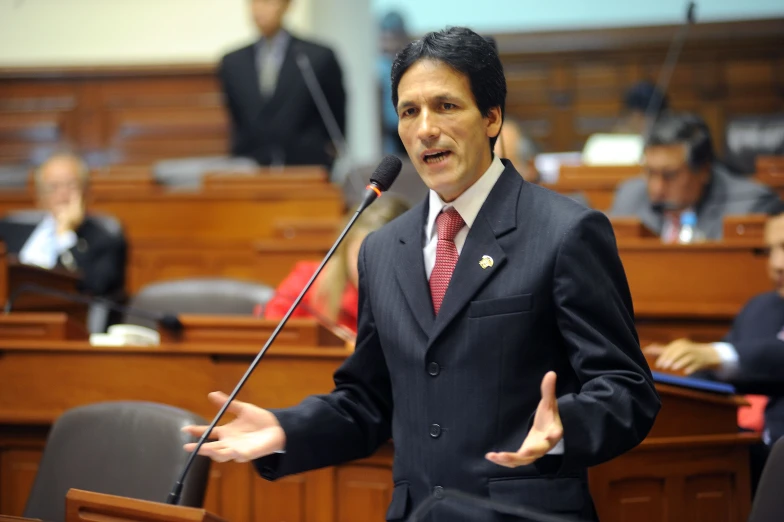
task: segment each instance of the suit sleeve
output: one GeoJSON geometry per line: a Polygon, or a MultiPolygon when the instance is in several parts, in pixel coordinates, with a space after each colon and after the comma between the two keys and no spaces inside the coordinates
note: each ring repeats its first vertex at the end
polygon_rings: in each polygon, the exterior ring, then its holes
{"type": "Polygon", "coordinates": [[[636,446],[646,437],[652,426],[661,404],[649,368],[641,351],[634,323],[631,296],[609,221],[599,212],[587,210],[568,230],[563,239],[556,259],[554,294],[557,310],[557,323],[565,342],[570,363],[581,386],[579,392],[558,397],[558,405],[564,429],[564,451],[562,467],[571,469],[595,465],[613,458],[636,446]]]}
{"type": "MultiPolygon", "coordinates": [[[[747,326],[747,320],[753,321],[759,306],[753,301],[740,312],[733,322],[732,328],[722,341],[732,345],[738,355],[738,363],[730,374],[717,377],[713,371],[714,378],[727,381],[736,386],[739,393],[763,394],[781,394],[784,387],[784,342],[774,337],[748,339],[739,332],[747,326]]],[[[756,331],[752,323],[748,325],[752,331],[756,331]]]]}
{"type": "Polygon", "coordinates": [[[241,145],[240,144],[240,138],[241,134],[238,127],[239,117],[239,110],[236,101],[232,95],[230,82],[228,78],[227,66],[225,56],[221,61],[218,67],[218,78],[221,85],[223,96],[223,101],[229,117],[230,129],[230,149],[232,154],[236,155],[240,154],[241,145]]]}
{"type": "Polygon", "coordinates": [[[93,251],[81,261],[80,270],[82,272],[83,278],[80,284],[80,289],[94,295],[106,295],[111,292],[124,289],[127,246],[124,237],[109,236],[95,246],[93,251]]]}
{"type": "Polygon", "coordinates": [[[367,282],[365,242],[360,250],[359,261],[359,319],[356,350],[334,374],[335,389],[329,394],[309,397],[295,407],[273,411],[286,434],[285,454],[275,454],[255,461],[256,468],[264,478],[271,480],[287,475],[329,466],[368,456],[391,437],[392,395],[389,374],[381,348],[367,292],[367,282]]]}

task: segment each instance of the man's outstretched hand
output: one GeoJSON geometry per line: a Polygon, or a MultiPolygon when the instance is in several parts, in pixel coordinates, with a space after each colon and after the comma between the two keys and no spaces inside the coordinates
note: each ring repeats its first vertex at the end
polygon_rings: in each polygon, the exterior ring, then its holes
{"type": "MultiPolygon", "coordinates": [[[[229,406],[226,412],[234,414],[236,418],[227,424],[215,427],[210,438],[216,440],[204,443],[198,453],[218,462],[232,461],[247,462],[285,449],[286,436],[275,415],[268,411],[254,405],[234,400],[229,406]]],[[[221,392],[213,392],[208,395],[209,400],[219,407],[224,405],[229,396],[221,392]]],[[[198,438],[206,432],[208,426],[191,426],[183,427],[184,431],[198,438]]],[[[184,444],[184,450],[191,452],[195,450],[197,443],[184,444]]]]}
{"type": "Polygon", "coordinates": [[[530,464],[548,453],[563,438],[563,428],[560,417],[555,393],[556,387],[556,373],[548,372],[544,377],[541,384],[541,393],[542,397],[538,405],[532,427],[518,452],[491,452],[486,454],[487,459],[499,465],[512,468],[530,464]]]}

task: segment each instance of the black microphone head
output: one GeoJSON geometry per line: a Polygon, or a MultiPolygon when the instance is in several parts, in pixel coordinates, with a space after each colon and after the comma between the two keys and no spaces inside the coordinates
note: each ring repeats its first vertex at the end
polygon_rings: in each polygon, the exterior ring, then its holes
{"type": "Polygon", "coordinates": [[[183,326],[181,322],[177,316],[172,314],[165,314],[160,317],[158,321],[161,326],[166,329],[174,332],[178,332],[182,330],[183,326]]]}
{"type": "Polygon", "coordinates": [[[370,178],[370,182],[378,187],[383,192],[387,191],[391,186],[401,171],[402,169],[402,161],[397,157],[393,155],[387,155],[382,160],[370,178]]]}

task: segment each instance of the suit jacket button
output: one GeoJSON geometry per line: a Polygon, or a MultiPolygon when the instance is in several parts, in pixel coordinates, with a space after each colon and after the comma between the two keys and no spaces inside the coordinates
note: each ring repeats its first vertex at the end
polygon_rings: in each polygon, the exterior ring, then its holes
{"type": "Polygon", "coordinates": [[[436,499],[440,499],[439,500],[444,498],[444,491],[443,487],[439,486],[435,486],[433,489],[433,495],[436,499]]]}
{"type": "Polygon", "coordinates": [[[436,424],[432,424],[430,427],[429,433],[432,438],[438,438],[441,434],[442,429],[441,429],[440,425],[436,424]]]}
{"type": "Polygon", "coordinates": [[[430,376],[437,376],[440,372],[440,367],[438,363],[434,362],[429,362],[427,370],[430,376]]]}

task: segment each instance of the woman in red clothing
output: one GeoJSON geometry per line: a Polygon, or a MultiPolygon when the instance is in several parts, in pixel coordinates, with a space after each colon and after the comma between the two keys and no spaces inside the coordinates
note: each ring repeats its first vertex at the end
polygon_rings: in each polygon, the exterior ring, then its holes
{"type": "MultiPolygon", "coordinates": [[[[338,324],[356,334],[358,306],[358,273],[357,264],[360,246],[367,235],[371,232],[378,229],[403,213],[409,208],[405,202],[390,195],[384,195],[362,213],[326,266],[304,297],[291,317],[313,317],[327,323],[338,324]]],[[[278,287],[274,296],[265,306],[264,317],[270,319],[281,319],[319,266],[319,261],[300,261],[278,287]]]]}

